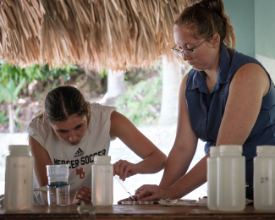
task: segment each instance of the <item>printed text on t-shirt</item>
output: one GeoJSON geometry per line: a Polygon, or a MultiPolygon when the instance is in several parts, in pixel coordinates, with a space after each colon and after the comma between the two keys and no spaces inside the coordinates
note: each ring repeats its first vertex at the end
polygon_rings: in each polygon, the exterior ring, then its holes
{"type": "Polygon", "coordinates": [[[98,151],[97,153],[89,154],[91,155],[84,156],[79,159],[71,160],[63,160],[55,159],[54,157],[54,162],[55,166],[57,164],[70,164],[70,169],[73,168],[77,168],[78,166],[87,164],[95,162],[94,161],[94,156],[99,155],[97,156],[102,156],[106,154],[106,149],[101,150],[103,151],[98,151]]]}

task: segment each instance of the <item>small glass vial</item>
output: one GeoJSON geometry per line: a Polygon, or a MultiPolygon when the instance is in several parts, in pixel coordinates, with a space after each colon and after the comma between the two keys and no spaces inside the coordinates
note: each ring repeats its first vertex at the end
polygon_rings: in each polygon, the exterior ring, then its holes
{"type": "Polygon", "coordinates": [[[257,155],[254,159],[254,205],[255,209],[260,210],[275,210],[275,146],[269,146],[257,146],[257,155]]]}
{"type": "Polygon", "coordinates": [[[4,206],[7,211],[12,211],[31,210],[33,206],[33,158],[30,154],[30,146],[26,145],[10,145],[9,147],[10,155],[6,157],[5,182],[5,193],[4,206]]]}
{"type": "Polygon", "coordinates": [[[95,206],[105,206],[112,205],[113,203],[113,166],[110,162],[112,157],[108,156],[95,156],[94,159],[94,163],[92,166],[92,188],[92,197],[91,195],[92,200],[92,204],[95,206]]]}
{"type": "Polygon", "coordinates": [[[242,155],[242,145],[220,145],[220,155],[218,158],[218,210],[225,211],[240,211],[244,210],[246,204],[246,200],[245,195],[246,195],[245,188],[246,187],[245,180],[245,159],[242,155]]]}
{"type": "Polygon", "coordinates": [[[220,150],[219,146],[213,146],[211,147],[210,148],[210,157],[207,158],[207,180],[208,194],[207,203],[208,209],[212,210],[216,210],[218,209],[217,204],[217,199],[218,193],[217,189],[218,185],[218,169],[217,171],[218,163],[218,157],[220,154],[220,150]]]}

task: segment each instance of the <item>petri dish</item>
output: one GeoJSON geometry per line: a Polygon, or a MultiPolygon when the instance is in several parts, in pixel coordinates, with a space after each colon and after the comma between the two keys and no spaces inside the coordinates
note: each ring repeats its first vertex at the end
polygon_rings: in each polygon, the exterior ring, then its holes
{"type": "Polygon", "coordinates": [[[122,201],[122,205],[135,205],[139,203],[136,201],[122,201]]]}
{"type": "Polygon", "coordinates": [[[143,205],[154,204],[154,201],[139,201],[138,203],[141,205],[143,205]]]}

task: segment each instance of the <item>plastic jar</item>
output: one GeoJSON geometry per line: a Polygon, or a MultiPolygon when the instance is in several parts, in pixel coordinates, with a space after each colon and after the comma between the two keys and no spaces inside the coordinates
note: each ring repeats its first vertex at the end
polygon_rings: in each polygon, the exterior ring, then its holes
{"type": "Polygon", "coordinates": [[[112,205],[113,203],[113,166],[110,162],[112,157],[108,156],[95,156],[94,159],[94,163],[92,166],[92,180],[91,178],[92,186],[92,197],[91,195],[92,200],[92,204],[95,206],[105,206],[112,205]]]}
{"type": "Polygon", "coordinates": [[[61,165],[46,165],[47,174],[48,180],[48,184],[51,185],[63,184],[68,183],[69,173],[69,165],[67,164],[63,164],[61,165]]]}
{"type": "Polygon", "coordinates": [[[242,146],[238,145],[220,145],[220,155],[218,158],[218,210],[225,211],[240,211],[244,210],[246,204],[245,191],[246,184],[245,183],[245,158],[242,154],[242,146]]]}
{"type": "Polygon", "coordinates": [[[208,194],[207,203],[208,209],[212,210],[216,210],[218,209],[217,204],[218,188],[218,157],[220,154],[220,150],[219,146],[213,146],[211,147],[210,148],[210,157],[207,158],[207,180],[208,194]]]}
{"type": "Polygon", "coordinates": [[[5,193],[4,206],[7,211],[13,211],[28,210],[32,209],[33,205],[33,157],[29,155],[30,146],[26,145],[10,145],[9,147],[10,155],[6,157],[5,180],[5,193]]]}
{"type": "Polygon", "coordinates": [[[61,165],[46,165],[47,174],[48,178],[48,186],[47,195],[48,205],[51,206],[57,206],[55,205],[65,206],[70,204],[70,186],[68,182],[69,176],[69,165],[67,164],[63,164],[61,165]]]}
{"type": "Polygon", "coordinates": [[[267,146],[257,146],[257,155],[254,159],[254,205],[255,209],[260,210],[275,210],[275,146],[271,146],[265,145],[267,146]]]}

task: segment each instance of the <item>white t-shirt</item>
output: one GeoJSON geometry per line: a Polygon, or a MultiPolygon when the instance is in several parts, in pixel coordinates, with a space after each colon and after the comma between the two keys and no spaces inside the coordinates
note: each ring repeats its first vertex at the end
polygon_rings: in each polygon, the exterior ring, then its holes
{"type": "Polygon", "coordinates": [[[78,190],[80,186],[86,186],[91,188],[91,167],[95,155],[108,155],[111,138],[109,134],[111,122],[110,118],[111,114],[115,109],[114,107],[103,106],[96,103],[90,104],[91,113],[90,122],[82,140],[77,146],[73,146],[59,138],[55,133],[48,122],[45,118],[34,118],[28,127],[28,133],[45,148],[48,153],[53,164],[69,164],[69,175],[70,193],[73,194],[78,190]]]}

